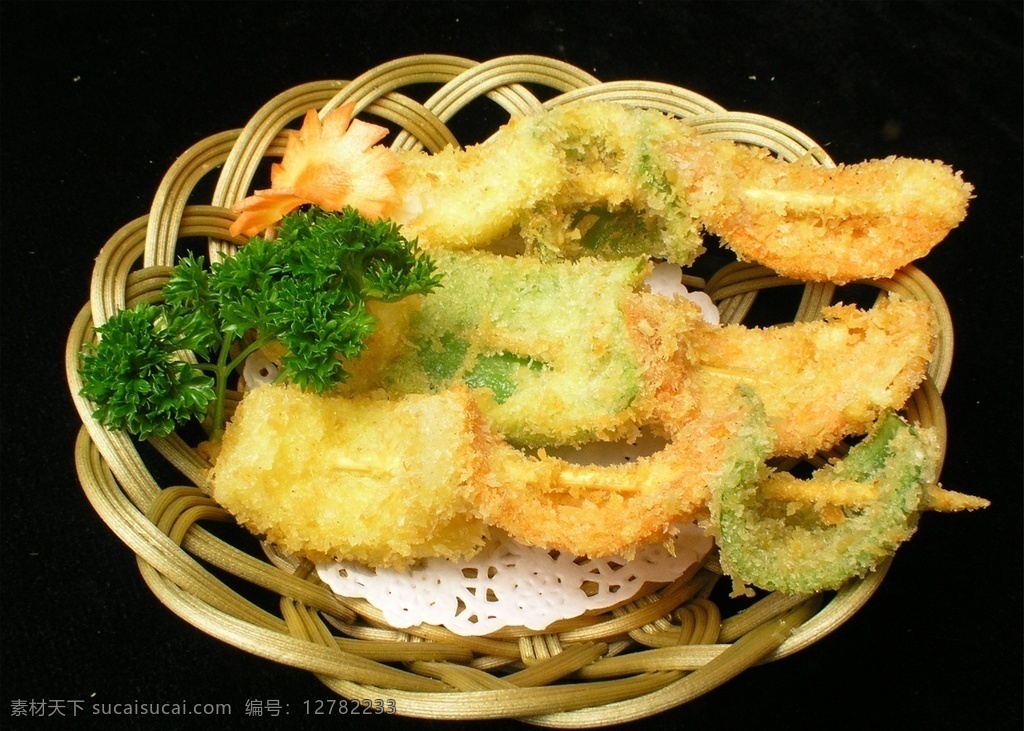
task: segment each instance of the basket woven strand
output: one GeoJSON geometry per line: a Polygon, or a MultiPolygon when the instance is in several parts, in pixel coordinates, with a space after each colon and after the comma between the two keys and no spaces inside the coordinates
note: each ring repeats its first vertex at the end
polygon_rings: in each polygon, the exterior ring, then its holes
{"type": "MultiPolygon", "coordinates": [[[[97,514],[137,557],[141,577],[164,605],[203,632],[255,656],[313,672],[329,689],[349,699],[394,706],[401,715],[440,719],[514,718],[549,727],[594,727],[643,718],[686,703],[757,664],[775,661],[821,640],[853,616],[880,586],[890,563],[833,593],[809,598],[767,594],[739,612],[726,600],[711,600],[721,575],[714,557],[673,584],[608,612],[558,623],[543,633],[513,627],[486,637],[461,637],[442,627],[391,628],[367,601],[337,597],[319,582],[310,563],[279,555],[272,547],[252,550],[253,541],[208,495],[205,474],[210,465],[183,434],[151,439],[146,450],[124,434],[107,431],[92,418],[92,407],[79,395],[78,354],[95,329],[115,312],[141,301],[159,301],[161,288],[186,242],[204,239],[211,258],[231,255],[237,243],[228,233],[231,205],[249,193],[266,162],[281,156],[289,129],[312,107],[324,113],[346,102],[394,127],[394,146],[435,151],[458,142],[448,124],[484,98],[511,117],[587,98],[656,109],[687,121],[701,134],[765,147],[781,158],[831,167],[834,163],[812,139],[783,123],[760,115],[731,112],[697,93],[657,81],[601,81],[565,62],[533,56],[509,56],[481,63],[453,56],[427,55],[398,59],[370,70],[351,81],[317,81],[284,91],[261,108],[242,128],[213,135],[188,149],[167,172],[146,215],[130,221],[103,246],[94,268],[90,297],[73,324],[66,347],[66,377],[83,425],[74,452],[82,487],[97,514]],[[211,202],[194,201],[197,186],[218,170],[211,202]],[[237,578],[229,587],[214,571],[237,578]]],[[[792,321],[812,320],[838,295],[835,285],[795,283],[757,265],[733,263],[703,279],[690,276],[715,300],[725,322],[743,323],[767,289],[801,288],[792,321]]],[[[861,285],[930,303],[939,323],[939,340],[926,382],[912,397],[905,411],[916,422],[937,428],[944,447],[945,420],[941,397],[953,355],[951,317],[940,292],[921,270],[909,266],[890,279],[861,285]]]]}

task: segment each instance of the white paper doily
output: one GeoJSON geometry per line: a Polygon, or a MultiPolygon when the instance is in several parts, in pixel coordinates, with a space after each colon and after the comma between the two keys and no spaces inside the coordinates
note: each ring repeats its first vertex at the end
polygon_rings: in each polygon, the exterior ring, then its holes
{"type": "Polygon", "coordinates": [[[352,563],[324,563],[317,566],[320,578],[339,596],[365,599],[383,613],[388,625],[400,629],[423,623],[443,626],[463,636],[483,635],[507,627],[523,627],[540,632],[557,620],[577,617],[590,610],[601,610],[629,601],[648,582],[663,583],[675,580],[710,551],[714,542],[695,525],[680,526],[673,553],[660,545],[645,547],[630,561],[615,557],[584,561],[568,554],[525,547],[504,536],[473,558],[462,563],[433,558],[410,570],[374,569],[352,563]]]}
{"type": "Polygon", "coordinates": [[[713,325],[720,325],[720,314],[718,308],[707,294],[701,291],[690,292],[681,282],[682,269],[677,265],[663,262],[654,264],[651,272],[645,281],[651,292],[670,298],[679,297],[692,301],[700,307],[704,321],[713,325]]]}

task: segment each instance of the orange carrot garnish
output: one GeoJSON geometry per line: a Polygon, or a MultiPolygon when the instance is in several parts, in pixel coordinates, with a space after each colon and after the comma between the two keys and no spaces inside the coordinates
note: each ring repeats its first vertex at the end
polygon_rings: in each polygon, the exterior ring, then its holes
{"type": "Polygon", "coordinates": [[[228,231],[233,236],[251,236],[271,226],[291,211],[306,203],[313,204],[330,211],[340,211],[351,206],[368,219],[382,218],[400,201],[392,179],[401,165],[389,149],[378,144],[388,133],[387,128],[353,119],[354,102],[330,111],[321,121],[315,109],[307,112],[301,129],[289,137],[283,159],[271,167],[271,187],[239,201],[233,208],[239,215],[228,231]]]}

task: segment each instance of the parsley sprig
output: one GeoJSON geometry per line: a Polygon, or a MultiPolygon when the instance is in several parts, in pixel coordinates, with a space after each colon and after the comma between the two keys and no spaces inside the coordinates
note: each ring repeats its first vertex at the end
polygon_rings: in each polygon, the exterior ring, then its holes
{"type": "Polygon", "coordinates": [[[108,428],[123,429],[141,438],[167,435],[182,423],[211,416],[211,439],[223,432],[226,392],[234,373],[254,351],[278,341],[284,348],[282,377],[310,391],[325,392],[348,377],[342,360],[358,357],[377,322],[365,307],[368,300],[395,301],[412,294],[426,294],[440,283],[433,262],[390,221],[368,221],[351,208],[336,215],[313,208],[283,218],[275,241],[254,237],[234,256],[206,267],[204,258],[189,255],[178,261],[163,292],[163,305],[143,304],[117,313],[97,329],[99,340],[83,348],[80,372],[83,378],[82,395],[97,405],[93,416],[108,428]],[[196,362],[182,356],[185,350],[194,353],[196,362]]]}

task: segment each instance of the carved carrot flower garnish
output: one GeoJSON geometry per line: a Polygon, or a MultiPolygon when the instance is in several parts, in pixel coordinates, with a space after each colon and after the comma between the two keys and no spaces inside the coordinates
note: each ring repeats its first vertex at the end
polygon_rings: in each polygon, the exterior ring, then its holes
{"type": "Polygon", "coordinates": [[[351,207],[370,220],[384,217],[400,200],[392,180],[401,165],[388,148],[377,145],[389,131],[383,127],[353,119],[354,102],[330,111],[321,121],[315,109],[306,114],[301,129],[290,136],[282,160],[271,167],[271,187],[239,201],[233,208],[239,215],[228,231],[233,236],[252,236],[267,228],[301,205],[310,203],[332,212],[351,207]]]}

